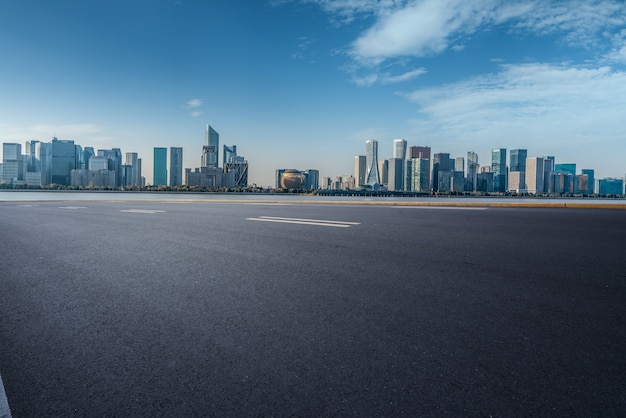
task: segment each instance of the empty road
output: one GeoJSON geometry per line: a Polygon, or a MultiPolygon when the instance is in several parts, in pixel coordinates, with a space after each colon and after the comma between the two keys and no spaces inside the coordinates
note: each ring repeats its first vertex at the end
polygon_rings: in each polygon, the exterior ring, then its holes
{"type": "Polygon", "coordinates": [[[623,416],[626,412],[626,211],[605,209],[452,208],[247,203],[70,201],[66,202],[0,202],[0,374],[13,417],[50,416],[388,416],[623,416]]]}

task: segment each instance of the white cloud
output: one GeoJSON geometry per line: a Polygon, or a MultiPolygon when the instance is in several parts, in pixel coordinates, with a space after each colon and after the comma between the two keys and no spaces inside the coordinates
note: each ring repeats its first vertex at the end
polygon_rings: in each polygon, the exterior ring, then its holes
{"type": "Polygon", "coordinates": [[[349,22],[360,17],[374,16],[374,23],[353,42],[349,51],[350,56],[361,65],[376,66],[387,60],[405,57],[424,57],[441,53],[454,44],[457,50],[465,45],[461,39],[478,31],[489,30],[507,24],[506,29],[521,35],[530,34],[542,36],[555,35],[569,45],[588,48],[594,47],[603,40],[603,31],[609,28],[615,28],[626,24],[626,7],[621,0],[521,0],[514,2],[502,0],[303,0],[304,2],[316,4],[336,21],[349,22]]]}
{"type": "Polygon", "coordinates": [[[478,145],[534,148],[538,154],[547,143],[551,147],[545,153],[576,148],[585,155],[605,153],[607,148],[600,149],[596,146],[598,142],[610,143],[613,150],[618,153],[626,153],[626,139],[623,128],[623,113],[626,108],[626,72],[616,71],[609,67],[582,68],[536,64],[503,66],[501,72],[435,88],[417,90],[406,96],[413,102],[419,105],[419,118],[415,120],[414,128],[422,136],[452,147],[454,143],[460,141],[478,145]]]}
{"type": "Polygon", "coordinates": [[[398,83],[408,81],[414,79],[428,72],[424,68],[421,68],[406,72],[405,73],[393,76],[388,74],[384,75],[381,81],[383,84],[387,84],[398,83]]]}
{"type": "Polygon", "coordinates": [[[203,102],[201,99],[191,99],[193,100],[189,100],[186,104],[186,108],[190,109],[191,108],[196,108],[202,106],[203,102]]]}

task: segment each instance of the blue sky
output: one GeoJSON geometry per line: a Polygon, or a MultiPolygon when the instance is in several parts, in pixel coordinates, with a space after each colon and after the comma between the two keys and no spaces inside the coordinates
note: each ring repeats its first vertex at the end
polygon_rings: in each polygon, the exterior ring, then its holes
{"type": "Polygon", "coordinates": [[[558,163],[575,162],[579,168],[595,168],[597,177],[625,176],[626,160],[626,3],[613,0],[412,0],[236,0],[232,1],[150,0],[0,0],[0,142],[24,142],[28,140],[72,139],[81,145],[140,153],[147,182],[152,182],[152,147],[183,146],[185,167],[199,167],[205,124],[210,123],[220,134],[220,144],[235,145],[250,164],[250,183],[272,186],[275,168],[319,168],[321,177],[353,174],[354,155],[364,154],[366,139],[379,140],[379,158],[391,158],[393,138],[405,138],[410,145],[426,145],[455,157],[476,151],[481,165],[489,165],[491,148],[527,148],[529,156],[555,155],[558,163]]]}

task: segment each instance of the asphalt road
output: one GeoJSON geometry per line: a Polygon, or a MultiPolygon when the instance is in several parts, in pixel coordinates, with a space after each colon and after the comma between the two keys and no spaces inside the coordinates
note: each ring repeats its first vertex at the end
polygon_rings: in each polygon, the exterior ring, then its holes
{"type": "Polygon", "coordinates": [[[0,372],[13,417],[76,416],[622,416],[626,415],[626,211],[582,209],[431,208],[310,205],[130,202],[0,202],[0,372]]]}

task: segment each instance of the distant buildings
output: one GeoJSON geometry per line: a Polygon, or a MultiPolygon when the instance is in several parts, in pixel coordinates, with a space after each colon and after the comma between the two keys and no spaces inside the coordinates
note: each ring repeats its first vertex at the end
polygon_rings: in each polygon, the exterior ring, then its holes
{"type": "Polygon", "coordinates": [[[373,188],[376,188],[380,186],[380,178],[378,160],[378,141],[374,140],[367,140],[366,143],[366,175],[365,184],[373,188]]]}
{"type": "Polygon", "coordinates": [[[183,184],[183,147],[170,147],[170,182],[169,184],[171,187],[180,186],[183,184]]]}
{"type": "Polygon", "coordinates": [[[153,185],[158,186],[167,186],[167,148],[161,147],[154,147],[153,166],[153,185]]]}

